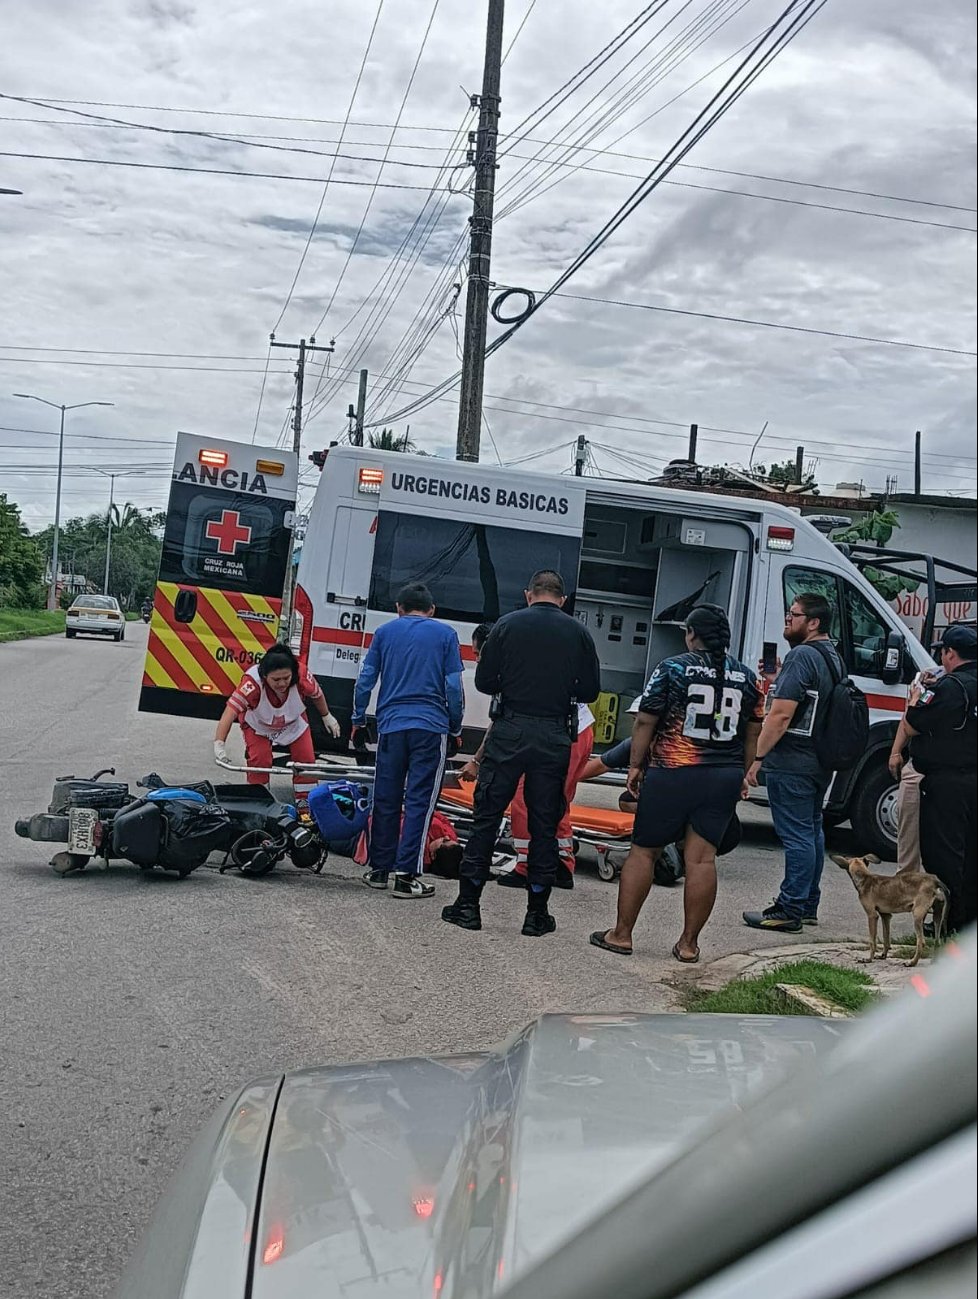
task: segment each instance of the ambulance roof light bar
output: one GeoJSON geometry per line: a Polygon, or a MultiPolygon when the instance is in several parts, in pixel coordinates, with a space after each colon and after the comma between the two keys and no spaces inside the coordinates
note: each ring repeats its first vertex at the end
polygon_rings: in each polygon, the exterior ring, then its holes
{"type": "Polygon", "coordinates": [[[375,494],[380,492],[384,477],[384,472],[382,468],[374,467],[360,467],[358,473],[358,491],[363,494],[375,494]]]}
{"type": "Polygon", "coordinates": [[[229,461],[229,456],[227,452],[213,449],[201,449],[198,453],[198,460],[201,465],[218,468],[226,468],[229,461]]]}

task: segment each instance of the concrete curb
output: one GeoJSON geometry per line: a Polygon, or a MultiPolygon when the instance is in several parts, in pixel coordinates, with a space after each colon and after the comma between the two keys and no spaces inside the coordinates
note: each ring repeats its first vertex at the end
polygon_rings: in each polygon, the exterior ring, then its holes
{"type": "Polygon", "coordinates": [[[879,994],[890,996],[910,986],[916,975],[925,972],[932,964],[933,957],[923,957],[917,967],[911,968],[907,964],[912,948],[905,955],[901,949],[892,949],[887,961],[867,962],[868,945],[858,940],[827,943],[793,944],[722,957],[696,971],[696,987],[705,992],[717,991],[732,980],[761,974],[781,965],[807,960],[819,961],[844,968],[860,970],[870,976],[879,994]],[[894,950],[900,950],[900,955],[894,955],[894,950]]]}

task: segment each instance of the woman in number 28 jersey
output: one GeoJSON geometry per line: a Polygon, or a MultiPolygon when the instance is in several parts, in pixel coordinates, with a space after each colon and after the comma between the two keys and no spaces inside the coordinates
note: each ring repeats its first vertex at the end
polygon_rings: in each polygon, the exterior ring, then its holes
{"type": "Polygon", "coordinates": [[[755,673],[728,653],[731,632],[725,610],[706,603],[691,610],[685,625],[686,652],[664,659],[653,671],[641,699],[633,730],[628,789],[638,800],[631,850],[623,866],[619,884],[618,919],[614,929],[592,933],[591,944],[624,956],[632,952],[632,930],[651,887],[655,860],[666,845],[682,839],[686,866],[683,931],[671,954],[686,964],[699,959],[698,938],[713,909],[717,891],[716,850],[734,814],[738,799],[746,796],[745,772],[751,764],[763,715],[763,696],[755,673]]]}

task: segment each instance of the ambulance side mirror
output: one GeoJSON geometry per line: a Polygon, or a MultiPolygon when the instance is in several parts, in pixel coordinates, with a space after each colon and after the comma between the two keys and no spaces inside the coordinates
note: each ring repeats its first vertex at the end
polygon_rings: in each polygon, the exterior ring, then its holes
{"type": "Polygon", "coordinates": [[[904,677],[904,668],[906,657],[906,643],[903,634],[895,630],[891,630],[887,635],[884,646],[880,652],[879,677],[884,684],[895,684],[901,682],[904,677]]]}

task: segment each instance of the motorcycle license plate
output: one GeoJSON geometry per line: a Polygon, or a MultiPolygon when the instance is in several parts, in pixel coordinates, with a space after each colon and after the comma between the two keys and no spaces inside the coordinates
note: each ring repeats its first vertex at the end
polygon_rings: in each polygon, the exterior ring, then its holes
{"type": "Polygon", "coordinates": [[[93,808],[69,808],[69,819],[68,852],[92,856],[95,851],[95,832],[98,821],[98,811],[93,808]]]}

